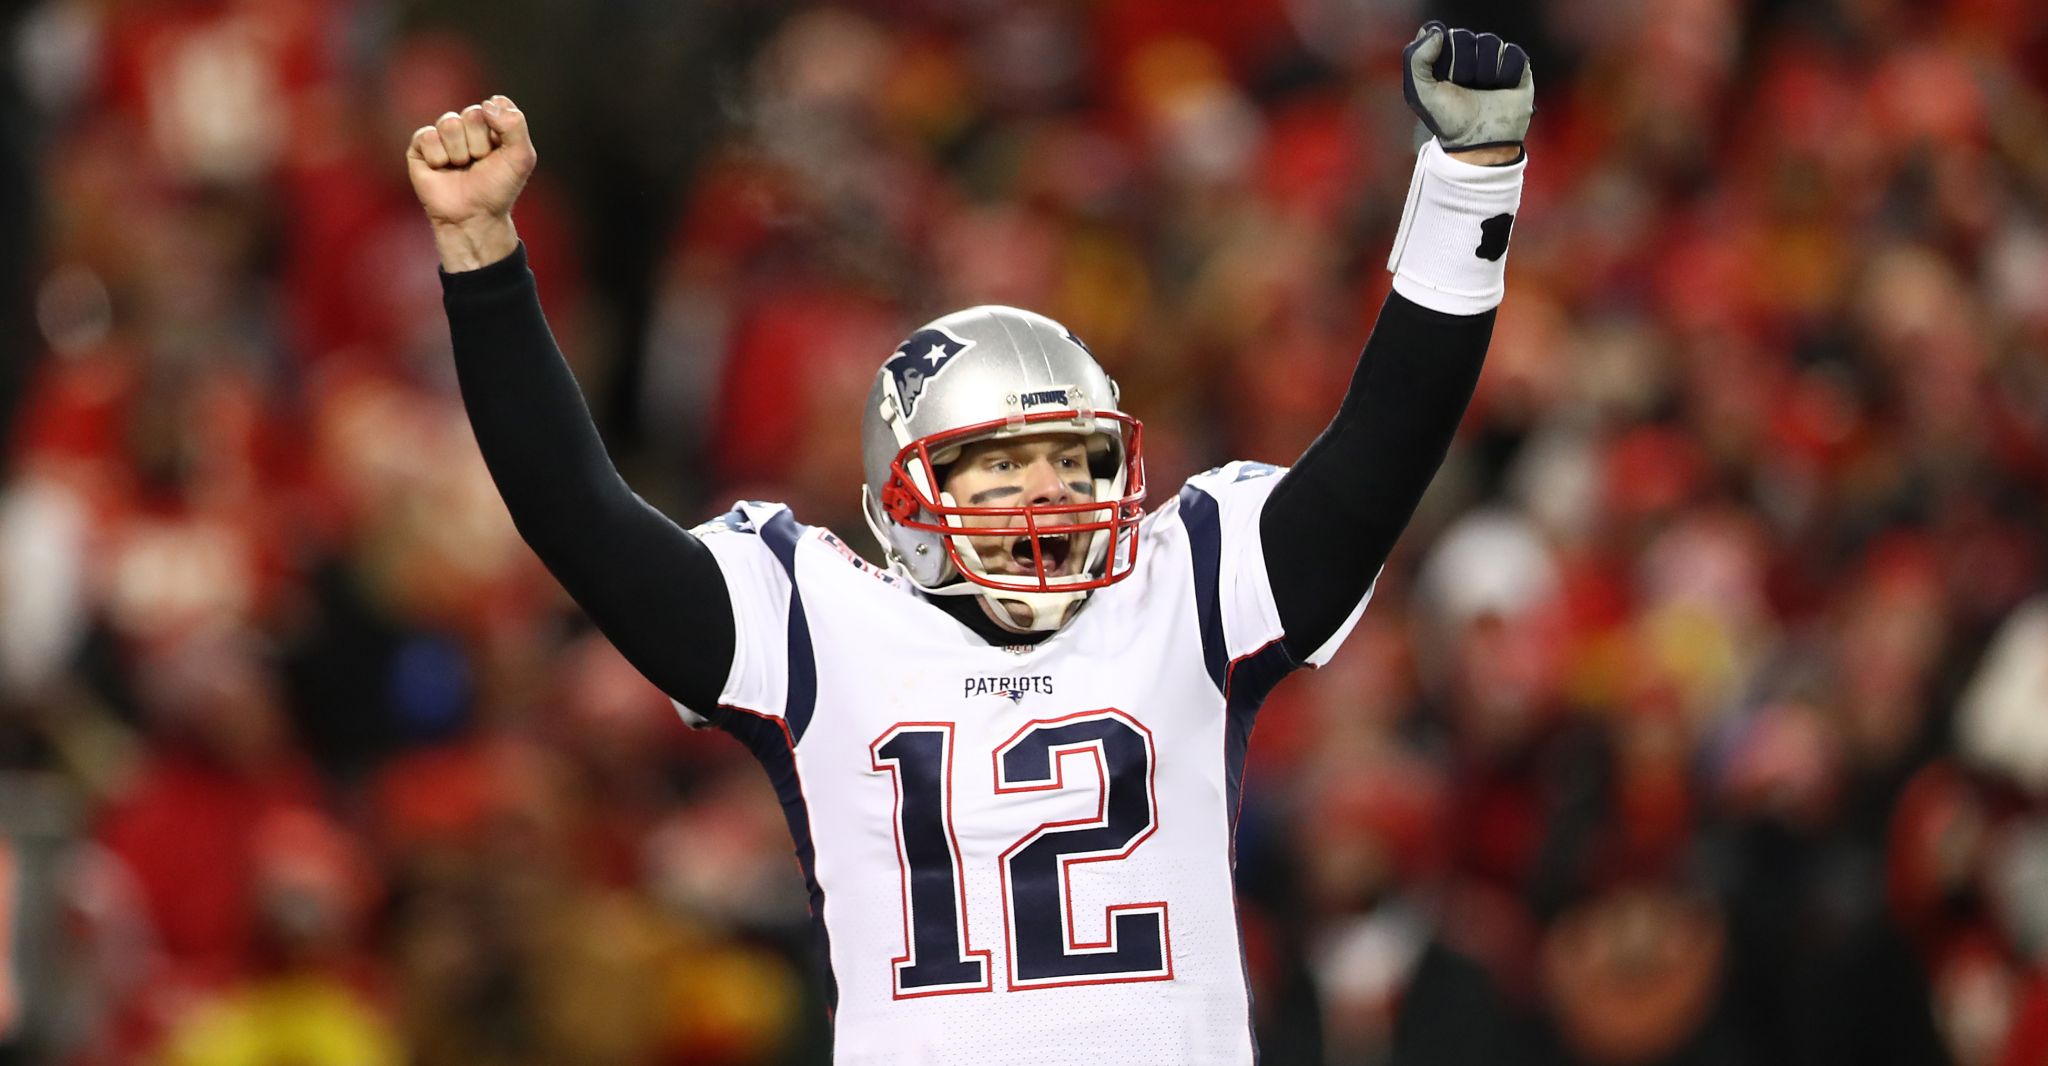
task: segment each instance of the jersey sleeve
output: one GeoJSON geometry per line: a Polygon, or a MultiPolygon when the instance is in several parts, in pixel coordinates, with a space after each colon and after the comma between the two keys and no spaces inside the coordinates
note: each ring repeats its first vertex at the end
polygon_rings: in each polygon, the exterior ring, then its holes
{"type": "MultiPolygon", "coordinates": [[[[1190,478],[1179,496],[1180,515],[1194,555],[1199,609],[1215,617],[1202,619],[1206,631],[1217,629],[1227,664],[1276,649],[1285,634],[1264,552],[1260,520],[1264,505],[1287,468],[1257,462],[1237,461],[1190,478]]],[[[1304,661],[1290,665],[1319,666],[1327,662],[1356,624],[1373,592],[1370,585],[1340,626],[1304,661]]]]}
{"type": "Polygon", "coordinates": [[[734,624],[734,651],[730,671],[720,691],[718,707],[692,708],[671,700],[686,723],[698,728],[719,723],[724,716],[737,711],[776,721],[784,717],[789,694],[791,605],[795,594],[794,559],[796,545],[804,531],[785,505],[743,500],[728,512],[691,530],[710,551],[720,569],[729,594],[734,624]]]}

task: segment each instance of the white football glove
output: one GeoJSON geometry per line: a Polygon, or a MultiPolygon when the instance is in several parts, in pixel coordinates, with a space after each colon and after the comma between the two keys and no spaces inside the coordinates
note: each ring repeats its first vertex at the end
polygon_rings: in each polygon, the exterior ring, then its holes
{"type": "Polygon", "coordinates": [[[1404,95],[1409,106],[1447,151],[1522,145],[1534,110],[1533,78],[1528,57],[1520,46],[1506,42],[1495,34],[1448,28],[1440,21],[1425,22],[1412,42],[1404,48],[1404,95]]]}

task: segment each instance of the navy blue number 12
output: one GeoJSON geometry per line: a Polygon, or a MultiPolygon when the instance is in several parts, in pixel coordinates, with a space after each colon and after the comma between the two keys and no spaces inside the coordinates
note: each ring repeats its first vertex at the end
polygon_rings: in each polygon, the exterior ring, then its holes
{"type": "MultiPolygon", "coordinates": [[[[1070,875],[1075,864],[1123,860],[1151,836],[1158,823],[1153,773],[1154,750],[1150,731],[1123,712],[1107,709],[1029,723],[993,752],[996,796],[1088,786],[1085,779],[1070,787],[1064,776],[1068,755],[1092,760],[1099,797],[1096,815],[1042,824],[1003,851],[1000,861],[1010,989],[1172,979],[1167,903],[1160,901],[1105,906],[1103,940],[1086,940],[1075,930],[1070,875]]],[[[989,952],[968,946],[960,850],[952,827],[952,723],[906,723],[892,728],[871,746],[874,770],[891,772],[895,780],[898,857],[902,868],[906,954],[894,960],[896,997],[990,991],[989,952]]]]}

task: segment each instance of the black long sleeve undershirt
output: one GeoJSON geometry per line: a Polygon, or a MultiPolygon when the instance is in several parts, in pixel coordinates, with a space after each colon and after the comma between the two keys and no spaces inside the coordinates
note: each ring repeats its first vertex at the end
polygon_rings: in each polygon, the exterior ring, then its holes
{"type": "MultiPolygon", "coordinates": [[[[485,461],[522,537],[585,612],[636,668],[672,697],[695,709],[714,707],[735,653],[734,620],[722,573],[702,542],[635,495],[612,464],[545,320],[523,247],[508,259],[474,271],[442,276],[460,389],[485,461]]],[[[1477,379],[1495,316],[1456,316],[1435,312],[1391,294],[1334,421],[1277,485],[1261,516],[1264,552],[1289,651],[1303,660],[1333,634],[1370,584],[1440,464],[1477,379]]],[[[959,597],[953,615],[992,643],[1018,642],[959,597]]]]}
{"type": "Polygon", "coordinates": [[[1442,462],[1473,393],[1490,339],[1496,312],[1463,316],[1434,311],[1390,292],[1335,418],[1275,487],[1261,513],[1261,543],[1289,654],[1303,661],[1334,633],[1369,587],[1442,462]]]}
{"type": "Polygon", "coordinates": [[[734,621],[722,573],[704,544],[636,495],[619,474],[602,444],[576,381],[564,361],[545,320],[523,245],[511,257],[474,271],[442,276],[459,385],[482,455],[521,536],[595,624],[639,671],[669,695],[695,710],[710,711],[718,702],[735,650],[734,621]]]}

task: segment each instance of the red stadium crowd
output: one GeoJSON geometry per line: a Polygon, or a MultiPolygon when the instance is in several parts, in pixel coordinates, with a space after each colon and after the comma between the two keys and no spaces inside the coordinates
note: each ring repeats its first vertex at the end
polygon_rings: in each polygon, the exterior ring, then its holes
{"type": "MultiPolygon", "coordinates": [[[[736,743],[693,732],[588,626],[519,541],[482,466],[453,386],[432,245],[399,158],[410,130],[451,106],[504,90],[532,114],[543,163],[519,216],[554,323],[638,491],[688,526],[742,497],[782,500],[860,545],[857,397],[908,326],[955,306],[996,301],[1045,311],[1088,339],[1141,419],[1159,487],[1231,457],[1286,462],[1330,418],[1380,300],[1415,143],[1394,56],[1429,7],[1296,0],[787,3],[731,35],[702,97],[660,97],[662,54],[607,68],[635,39],[589,4],[596,58],[547,36],[567,15],[492,22],[461,0],[44,0],[21,23],[22,88],[42,127],[36,367],[7,445],[0,532],[0,1063],[742,1064],[820,1061],[826,1023],[797,871],[772,792],[736,743]],[[690,145],[672,183],[626,171],[674,146],[588,143],[622,115],[690,145]],[[652,243],[647,299],[626,307],[599,278],[629,237],[652,243]],[[616,74],[619,114],[578,112],[576,80],[616,74]]],[[[1494,28],[1530,47],[1540,99],[1505,301],[1472,415],[1343,654],[1274,695],[1253,742],[1237,856],[1264,1061],[1270,1064],[2040,1063],[2048,1060],[2048,21],[2029,0],[1656,0],[1519,6],[1494,28]]]]}

